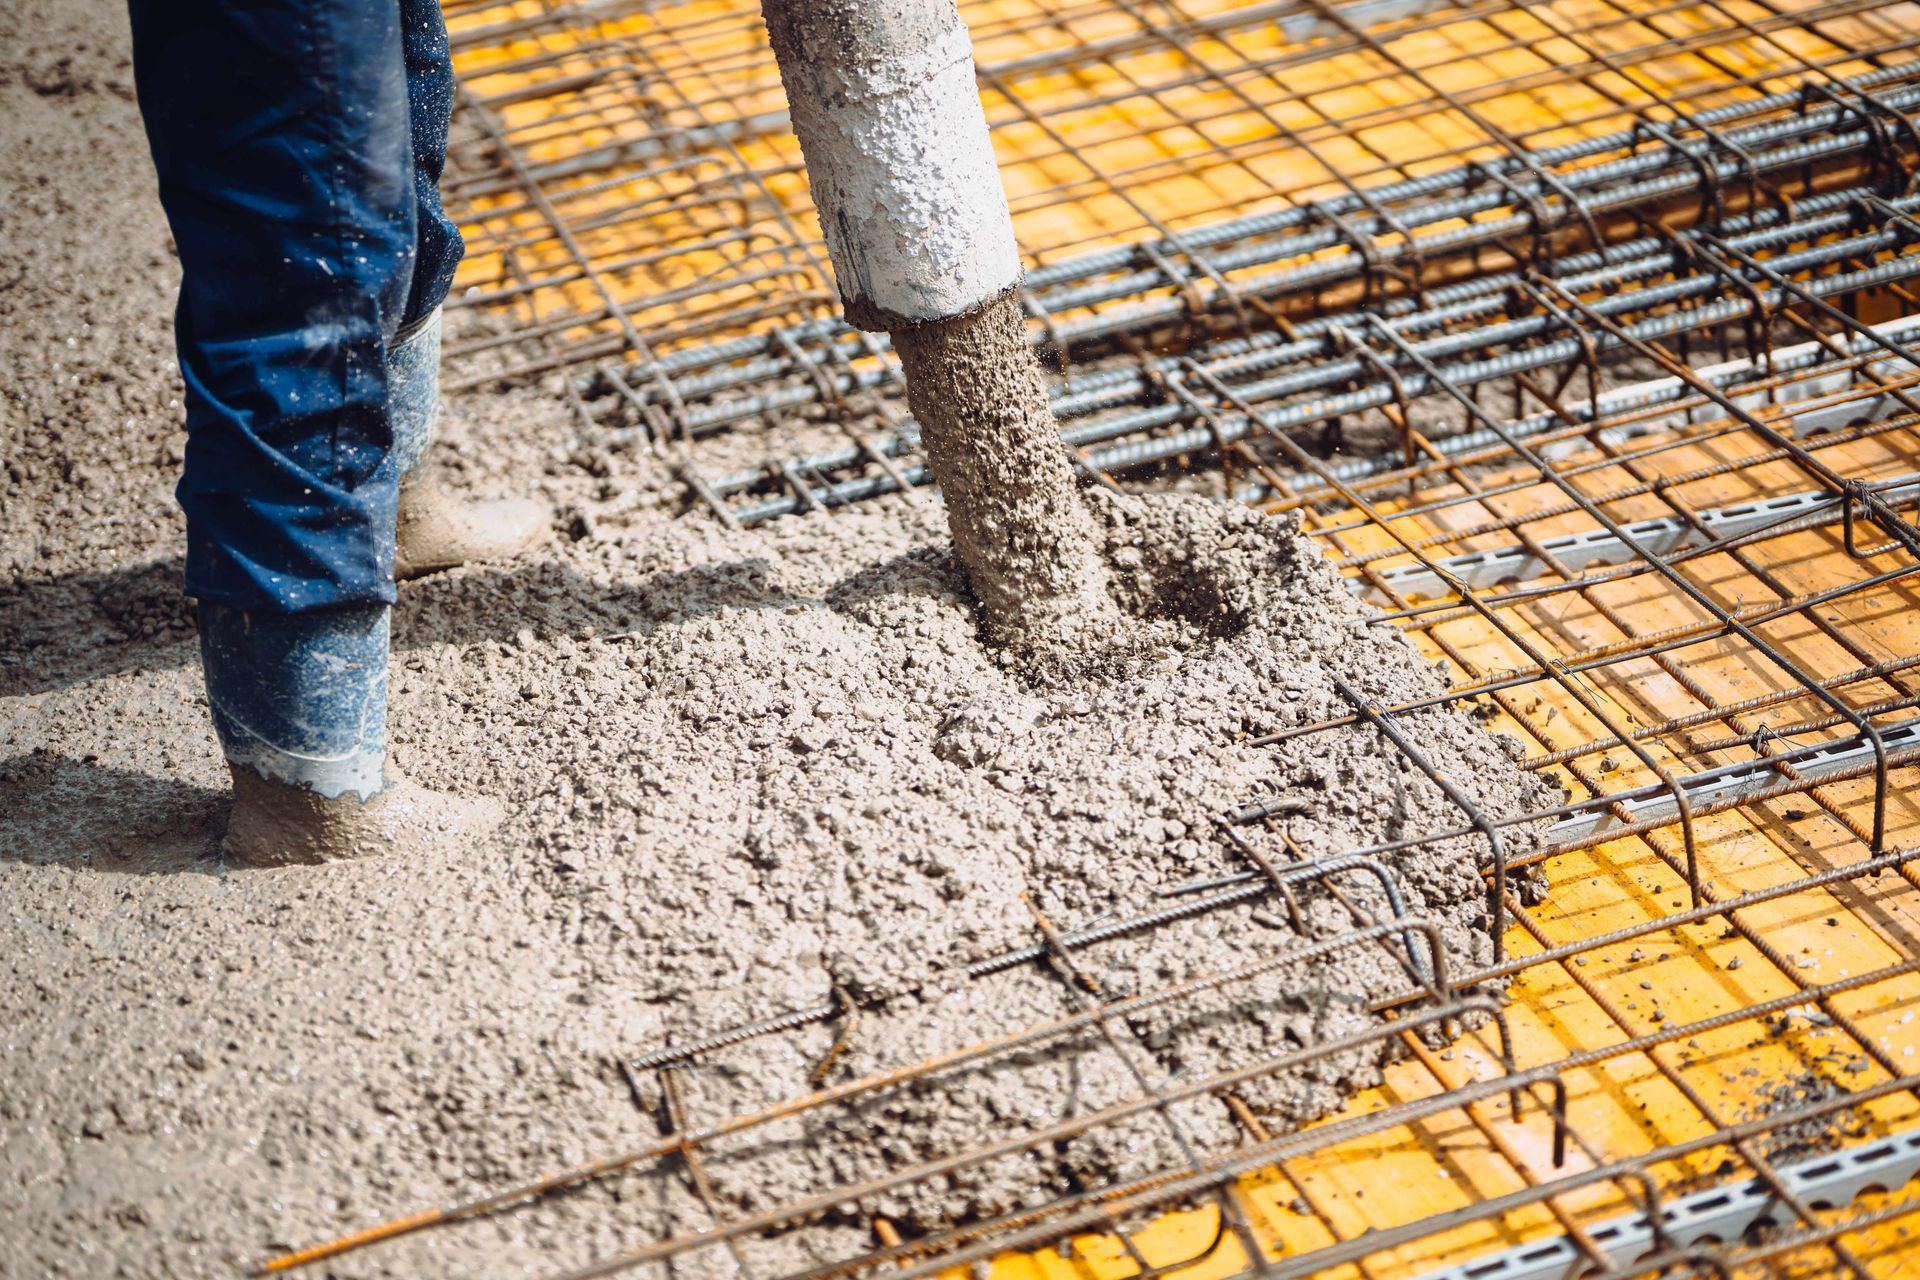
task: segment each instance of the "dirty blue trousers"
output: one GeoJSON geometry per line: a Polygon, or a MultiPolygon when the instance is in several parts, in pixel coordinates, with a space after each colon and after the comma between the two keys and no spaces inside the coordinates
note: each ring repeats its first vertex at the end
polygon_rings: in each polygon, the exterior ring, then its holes
{"type": "Polygon", "coordinates": [[[378,790],[384,749],[385,680],[398,480],[423,452],[437,394],[438,314],[463,248],[438,199],[454,85],[445,26],[436,0],[130,0],[138,97],[183,276],[175,323],[189,441],[177,497],[188,519],[185,592],[198,600],[210,700],[228,758],[329,794],[378,790]]]}

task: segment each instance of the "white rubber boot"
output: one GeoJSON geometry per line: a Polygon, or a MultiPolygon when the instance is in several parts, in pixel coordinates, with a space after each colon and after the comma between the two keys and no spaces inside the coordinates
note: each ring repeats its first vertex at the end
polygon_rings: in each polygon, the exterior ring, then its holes
{"type": "Polygon", "coordinates": [[[398,336],[389,350],[389,401],[400,480],[395,536],[394,573],[396,580],[411,579],[471,562],[507,559],[540,542],[550,528],[551,512],[540,502],[521,498],[474,502],[455,498],[444,489],[428,456],[438,413],[438,377],[441,323],[438,310],[398,336]]]}
{"type": "Polygon", "coordinates": [[[322,862],[411,850],[451,840],[478,838],[502,820],[498,803],[436,794],[395,775],[385,756],[390,610],[383,604],[339,607],[289,615],[236,610],[203,601],[197,612],[208,704],[232,776],[235,801],[224,845],[235,860],[256,865],[322,862]]]}

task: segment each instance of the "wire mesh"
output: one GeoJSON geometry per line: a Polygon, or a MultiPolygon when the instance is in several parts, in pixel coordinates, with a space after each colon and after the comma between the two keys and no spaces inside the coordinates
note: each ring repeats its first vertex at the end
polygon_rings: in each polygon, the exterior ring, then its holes
{"type": "MultiPolygon", "coordinates": [[[[1868,188],[1844,185],[1794,201],[1791,212],[1761,211],[1676,232],[1649,218],[1642,234],[1593,252],[1478,278],[1419,303],[1379,309],[1376,324],[1352,312],[1192,346],[1179,353],[1112,362],[1056,388],[1053,404],[1085,470],[1118,473],[1235,443],[1260,426],[1294,430],[1324,427],[1374,411],[1409,427],[1415,401],[1438,435],[1490,439],[1471,423],[1450,431],[1444,420],[1463,418],[1421,362],[1438,360],[1442,378],[1511,402],[1522,377],[1586,360],[1591,380],[1632,377],[1640,340],[1665,337],[1696,347],[1746,341],[1791,294],[1746,261],[1719,261],[1695,248],[1723,239],[1734,254],[1766,253],[1780,270],[1820,272],[1807,286],[1822,298],[1841,298],[1908,278],[1920,268],[1909,228],[1911,198],[1883,201],[1868,188]],[[1231,388],[1250,414],[1209,414],[1191,389],[1216,381],[1231,388]],[[1596,324],[1559,303],[1562,294],[1602,291],[1596,324]]],[[[703,479],[702,490],[744,524],[816,506],[840,505],[930,481],[910,421],[873,439],[703,479]]],[[[762,404],[722,401],[706,413],[773,412],[820,394],[812,381],[758,396],[762,404]]]]}
{"type": "MultiPolygon", "coordinates": [[[[1071,344],[1091,300],[1154,299],[1165,318],[1224,309],[1245,322],[1244,278],[1308,252],[1381,259],[1375,243],[1405,257],[1416,224],[1398,213],[1409,198],[1454,192],[1482,210],[1527,218],[1518,193],[1558,166],[1583,179],[1682,126],[1717,131],[1807,82],[1904,80],[1920,10],[1889,3],[1630,5],[1604,3],[1433,5],[1005,3],[963,5],[976,39],[981,84],[1030,274],[1029,301],[1071,344]],[[1369,11],[1385,8],[1385,26],[1362,26],[1369,11]]],[[[835,331],[832,283],[756,8],[743,3],[550,5],[450,4],[462,91],[447,195],[471,245],[462,281],[474,324],[448,349],[454,386],[593,364],[662,404],[661,428],[689,431],[664,376],[780,351],[779,340],[835,331]]],[[[1572,201],[1549,184],[1537,192],[1546,213],[1572,201]]]]}
{"type": "MultiPolygon", "coordinates": [[[[980,977],[1030,965],[1059,982],[1060,1016],[883,1075],[838,1078],[749,1115],[698,1115],[682,1083],[699,1064],[766,1036],[838,1043],[859,1012],[841,992],[703,1041],[636,1048],[629,1079],[663,1120],[660,1140],[276,1260],[289,1268],[421,1230],[504,1216],[569,1189],[653,1172],[689,1187],[706,1216],[575,1274],[987,1275],[1012,1280],[1153,1276],[1899,1275],[1920,1210],[1905,1184],[1919,1170],[1920,812],[1906,786],[1920,757],[1920,296],[1918,7],[1904,3],[1220,3],[1001,0],[964,5],[1030,275],[1034,343],[1056,364],[1054,404],[1084,472],[1118,486],[1194,488],[1293,512],[1364,595],[1452,677],[1443,696],[1379,706],[1343,684],[1348,714],[1256,741],[1274,749],[1355,725],[1452,799],[1451,825],[1315,858],[1294,837],[1295,807],[1253,796],[1215,834],[1244,870],[1209,883],[1166,886],[1162,907],[1131,920],[1035,921],[1032,945],[975,966],[980,977]],[[1129,1095],[1038,1131],[1005,1132],[772,1205],[742,1205],[715,1181],[814,1115],[857,1126],[929,1083],[1095,1042],[1131,1065],[1129,1095]],[[1279,1047],[1202,1075],[1167,1074],[1137,1038],[1153,1010],[1248,990],[1262,975],[1362,948],[1386,952],[1403,981],[1371,995],[1372,1030],[1279,1047]],[[1171,1156],[998,1216],[904,1234],[874,1207],[896,1191],[1008,1156],[1044,1163],[1077,1136],[1138,1125],[1169,1135],[1171,1156]],[[1277,924],[1271,950],[1221,956],[1212,975],[1122,998],[1101,996],[1103,950],[1147,931],[1257,902],[1277,924]],[[1439,704],[1469,710],[1566,789],[1566,802],[1515,817],[1485,814],[1422,752],[1418,717],[1439,704]],[[1454,965],[1396,885],[1396,865],[1416,846],[1464,839],[1480,850],[1499,948],[1488,963],[1454,965]],[[1275,1127],[1242,1099],[1250,1082],[1338,1057],[1370,1037],[1397,1046],[1385,1079],[1318,1124],[1275,1127]],[[763,1247],[833,1222],[811,1265],[768,1267],[763,1247]],[[1225,1109],[1236,1140],[1208,1145],[1181,1128],[1195,1105],[1225,1109]]],[[[885,495],[926,481],[889,354],[841,326],[774,72],[752,9],[733,3],[471,3],[449,4],[463,81],[450,195],[472,241],[450,370],[466,385],[557,375],[596,440],[679,451],[696,500],[737,525],[885,495]],[[704,464],[701,440],[813,414],[809,447],[733,471],[704,464]]]]}

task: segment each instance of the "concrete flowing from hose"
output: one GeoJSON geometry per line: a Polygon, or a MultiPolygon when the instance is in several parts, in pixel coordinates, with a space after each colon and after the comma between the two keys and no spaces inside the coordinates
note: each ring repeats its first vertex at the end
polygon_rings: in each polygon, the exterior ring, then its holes
{"type": "Polygon", "coordinates": [[[1130,631],[1111,598],[1094,525],[1062,446],[1037,365],[1024,336],[1016,294],[1022,268],[975,80],[969,36],[951,0],[765,0],[763,7],[849,323],[892,334],[936,482],[945,497],[957,554],[996,638],[1043,661],[1100,653],[1123,642],[1130,631]]]}

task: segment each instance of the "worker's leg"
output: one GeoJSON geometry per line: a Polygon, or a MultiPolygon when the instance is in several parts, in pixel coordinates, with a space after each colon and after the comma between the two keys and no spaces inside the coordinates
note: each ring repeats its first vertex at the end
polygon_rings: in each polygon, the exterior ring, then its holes
{"type": "Polygon", "coordinates": [[[398,474],[387,347],[405,320],[418,266],[419,212],[400,11],[394,0],[132,0],[137,88],[183,273],[176,332],[186,389],[188,450],[178,496],[188,519],[187,593],[199,599],[209,700],[238,793],[229,847],[249,858],[359,851],[387,797],[384,715],[398,474]],[[287,825],[290,813],[318,843],[297,851],[246,839],[287,825]]]}
{"type": "Polygon", "coordinates": [[[476,560],[503,558],[526,548],[546,530],[551,514],[545,506],[523,498],[478,503],[457,501],[438,483],[428,453],[437,419],[441,306],[462,252],[460,234],[442,210],[439,191],[455,84],[446,32],[438,0],[399,0],[410,105],[419,249],[406,321],[390,352],[396,455],[400,478],[395,565],[396,578],[406,579],[476,560]]]}
{"type": "Polygon", "coordinates": [[[187,589],[194,598],[236,609],[296,613],[333,606],[391,603],[389,532],[397,494],[384,345],[402,324],[416,262],[417,213],[398,7],[390,0],[131,0],[136,74],[144,118],[184,277],[176,318],[189,436],[179,498],[188,518],[187,589]]]}
{"type": "Polygon", "coordinates": [[[409,579],[474,561],[506,558],[534,544],[548,529],[552,513],[543,503],[520,497],[477,502],[457,499],[440,483],[430,449],[437,416],[440,319],[437,310],[424,320],[416,332],[405,335],[390,354],[396,451],[402,467],[399,485],[394,572],[397,579],[409,579]]]}

